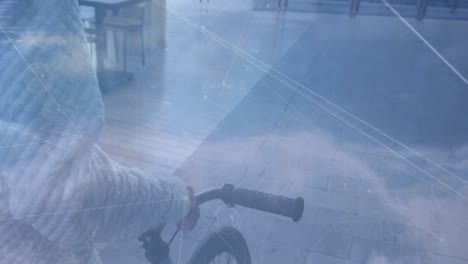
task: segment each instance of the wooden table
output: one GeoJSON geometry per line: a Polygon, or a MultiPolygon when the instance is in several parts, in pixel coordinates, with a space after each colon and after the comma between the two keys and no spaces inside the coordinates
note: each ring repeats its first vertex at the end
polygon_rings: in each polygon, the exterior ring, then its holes
{"type": "Polygon", "coordinates": [[[106,34],[104,26],[104,19],[107,11],[111,11],[116,14],[120,8],[130,7],[140,3],[146,2],[146,0],[78,0],[79,5],[93,7],[95,12],[96,42],[96,67],[99,84],[101,89],[113,85],[112,80],[124,78],[127,79],[131,79],[133,75],[126,73],[106,70],[104,66],[104,57],[106,53],[106,34]]]}

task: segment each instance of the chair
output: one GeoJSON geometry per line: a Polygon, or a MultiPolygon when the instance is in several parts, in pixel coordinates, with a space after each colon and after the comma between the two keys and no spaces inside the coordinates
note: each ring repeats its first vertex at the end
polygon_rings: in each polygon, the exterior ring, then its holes
{"type": "Polygon", "coordinates": [[[86,42],[88,43],[90,50],[90,56],[93,57],[93,45],[97,44],[96,43],[97,37],[94,31],[90,29],[86,29],[85,27],[85,34],[86,42]]]}
{"type": "Polygon", "coordinates": [[[90,7],[82,6],[80,6],[80,17],[82,21],[85,33],[85,36],[87,44],[89,45],[90,53],[91,58],[93,58],[93,45],[95,45],[97,38],[94,27],[94,8],[90,7]]]}
{"type": "MultiPolygon", "coordinates": [[[[127,38],[129,33],[136,31],[138,32],[140,36],[142,65],[145,66],[144,34],[144,28],[145,12],[145,8],[147,3],[146,1],[133,6],[139,10],[139,18],[134,18],[119,16],[117,12],[114,13],[114,16],[104,18],[104,24],[106,28],[112,31],[118,31],[122,32],[123,36],[123,66],[124,72],[126,72],[127,56],[127,38]]],[[[115,48],[117,52],[117,41],[115,38],[115,48]]]]}

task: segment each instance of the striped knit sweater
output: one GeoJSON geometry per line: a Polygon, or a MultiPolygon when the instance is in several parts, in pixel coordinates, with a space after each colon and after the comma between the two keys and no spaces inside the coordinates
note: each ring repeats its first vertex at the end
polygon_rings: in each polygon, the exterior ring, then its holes
{"type": "Polygon", "coordinates": [[[116,238],[136,236],[147,229],[165,222],[172,222],[181,219],[187,206],[187,195],[183,184],[175,180],[163,180],[136,169],[124,167],[111,160],[96,145],[104,124],[104,110],[95,75],[90,64],[76,0],[0,0],[0,259],[0,263],[83,263],[100,262],[93,247],[95,242],[108,241],[116,238]]]}

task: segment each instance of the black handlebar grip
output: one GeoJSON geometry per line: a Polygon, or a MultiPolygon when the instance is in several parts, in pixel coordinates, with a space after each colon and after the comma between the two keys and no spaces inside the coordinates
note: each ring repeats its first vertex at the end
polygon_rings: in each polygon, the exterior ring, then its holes
{"type": "Polygon", "coordinates": [[[281,215],[292,218],[292,220],[296,222],[300,220],[302,216],[304,209],[304,199],[301,197],[294,199],[286,197],[239,188],[236,188],[232,191],[232,195],[231,199],[234,204],[275,214],[281,215]]]}

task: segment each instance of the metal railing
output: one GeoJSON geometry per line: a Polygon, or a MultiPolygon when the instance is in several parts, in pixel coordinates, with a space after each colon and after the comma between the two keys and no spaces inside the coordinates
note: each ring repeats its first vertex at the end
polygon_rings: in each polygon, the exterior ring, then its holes
{"type": "MultiPolygon", "coordinates": [[[[318,12],[341,13],[348,13],[352,18],[359,14],[382,15],[393,15],[383,2],[382,0],[289,0],[288,10],[302,12],[318,12]]],[[[391,5],[397,9],[404,16],[413,16],[420,20],[426,17],[428,13],[431,18],[453,19],[468,19],[468,0],[385,0],[391,5]]],[[[255,0],[254,9],[263,10],[276,10],[278,0],[255,0]]]]}

